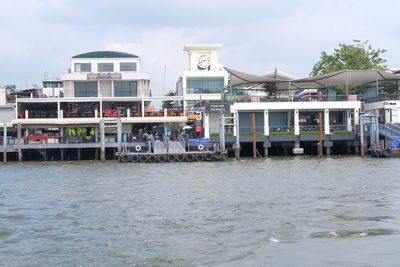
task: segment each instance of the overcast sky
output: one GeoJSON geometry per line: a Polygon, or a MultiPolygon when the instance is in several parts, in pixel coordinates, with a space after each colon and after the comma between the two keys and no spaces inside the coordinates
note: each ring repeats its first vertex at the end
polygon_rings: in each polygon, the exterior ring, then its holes
{"type": "Polygon", "coordinates": [[[186,52],[182,52],[183,45],[191,43],[220,43],[224,45],[220,53],[220,61],[223,65],[239,70],[256,74],[262,74],[274,68],[278,68],[297,77],[308,76],[314,63],[318,61],[321,51],[331,52],[340,43],[351,43],[353,39],[369,40],[374,48],[384,48],[388,50],[384,55],[390,67],[400,67],[400,30],[398,19],[400,8],[400,1],[353,1],[349,0],[321,1],[276,1],[262,0],[256,1],[208,0],[148,0],[144,1],[134,0],[0,0],[0,85],[9,84],[16,84],[18,88],[36,84],[40,85],[45,74],[56,78],[68,69],[70,57],[76,54],[98,50],[114,50],[134,53],[142,58],[142,71],[150,73],[153,95],[161,95],[164,65],[166,65],[166,90],[173,89],[181,72],[188,68],[188,58],[186,52]]]}

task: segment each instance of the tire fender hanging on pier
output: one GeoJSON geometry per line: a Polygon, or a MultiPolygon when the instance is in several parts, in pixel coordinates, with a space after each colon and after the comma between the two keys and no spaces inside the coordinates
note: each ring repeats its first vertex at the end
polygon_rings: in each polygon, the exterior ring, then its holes
{"type": "Polygon", "coordinates": [[[143,163],[148,161],[148,156],[146,155],[142,155],[139,157],[139,161],[143,163]]]}
{"type": "Polygon", "coordinates": [[[194,156],[191,154],[187,154],[185,157],[186,161],[188,162],[192,162],[194,160],[194,156]]]}
{"type": "Polygon", "coordinates": [[[139,156],[137,155],[131,155],[130,157],[130,161],[134,163],[135,163],[139,161],[139,156]]]}
{"type": "Polygon", "coordinates": [[[170,156],[169,154],[167,158],[169,162],[174,162],[176,160],[176,156],[174,154],[170,154],[170,156]]]}
{"type": "Polygon", "coordinates": [[[167,161],[167,157],[166,156],[161,154],[161,155],[158,156],[158,161],[161,162],[166,162],[167,161]]]}
{"type": "Polygon", "coordinates": [[[120,156],[120,161],[124,163],[126,163],[130,161],[129,155],[125,154],[124,154],[120,156]]]}
{"type": "Polygon", "coordinates": [[[157,156],[155,155],[150,155],[148,159],[149,162],[153,163],[157,162],[157,156]]]}
{"type": "Polygon", "coordinates": [[[199,161],[204,161],[204,155],[202,154],[197,154],[197,156],[196,154],[194,158],[195,160],[196,161],[201,162],[199,161]]]}
{"type": "Polygon", "coordinates": [[[180,154],[176,156],[177,161],[180,162],[181,162],[185,160],[185,155],[181,154],[180,154]]]}
{"type": "Polygon", "coordinates": [[[205,153],[205,156],[204,157],[206,161],[210,161],[214,158],[213,157],[212,153],[205,153]]]}

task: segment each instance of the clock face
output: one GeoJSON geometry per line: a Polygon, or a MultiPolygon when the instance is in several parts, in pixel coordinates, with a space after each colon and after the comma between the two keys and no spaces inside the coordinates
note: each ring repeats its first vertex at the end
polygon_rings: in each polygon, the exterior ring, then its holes
{"type": "Polygon", "coordinates": [[[203,70],[208,69],[211,63],[211,58],[209,54],[201,54],[198,58],[197,64],[198,68],[198,69],[203,70]]]}

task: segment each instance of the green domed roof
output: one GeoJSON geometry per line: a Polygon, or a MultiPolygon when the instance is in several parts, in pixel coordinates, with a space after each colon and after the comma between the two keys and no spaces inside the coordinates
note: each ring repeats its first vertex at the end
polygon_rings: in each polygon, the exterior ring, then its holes
{"type": "Polygon", "coordinates": [[[71,58],[138,58],[138,56],[133,54],[123,52],[109,51],[92,51],[94,52],[90,52],[76,55],[71,58]]]}

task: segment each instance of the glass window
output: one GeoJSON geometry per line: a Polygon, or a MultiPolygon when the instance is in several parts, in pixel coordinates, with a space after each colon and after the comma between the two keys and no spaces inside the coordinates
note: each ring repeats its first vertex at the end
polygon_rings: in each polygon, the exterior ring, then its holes
{"type": "Polygon", "coordinates": [[[91,72],[91,63],[75,63],[75,72],[91,72]]]}
{"type": "Polygon", "coordinates": [[[114,64],[112,63],[98,63],[97,68],[98,66],[98,72],[113,72],[114,70],[114,64]]]}
{"type": "Polygon", "coordinates": [[[136,97],[137,95],[137,82],[135,81],[114,81],[114,96],[118,97],[131,96],[136,97]]]}
{"type": "Polygon", "coordinates": [[[74,82],[74,87],[75,97],[97,97],[98,95],[98,87],[97,82],[74,82]]]}
{"type": "Polygon", "coordinates": [[[194,94],[221,93],[222,90],[224,86],[224,79],[222,78],[187,78],[187,93],[192,94],[194,94]]]}
{"type": "Polygon", "coordinates": [[[120,71],[136,71],[136,63],[134,62],[121,62],[120,65],[120,71]]]}
{"type": "Polygon", "coordinates": [[[186,108],[197,108],[205,106],[207,104],[211,103],[211,102],[207,100],[203,100],[200,106],[200,101],[194,100],[187,100],[186,103],[186,108]]]}
{"type": "Polygon", "coordinates": [[[61,84],[62,84],[61,82],[53,81],[43,81],[43,87],[46,88],[57,88],[62,87],[61,84]]]}

